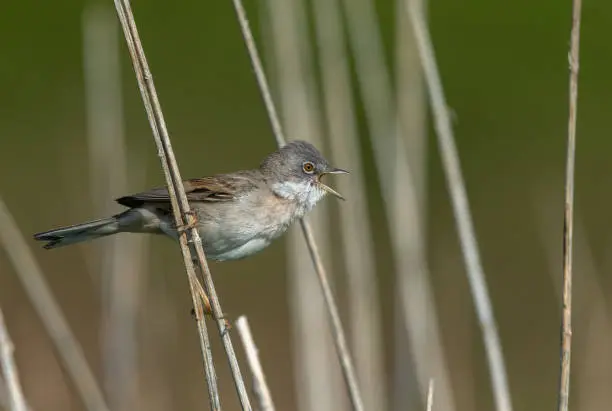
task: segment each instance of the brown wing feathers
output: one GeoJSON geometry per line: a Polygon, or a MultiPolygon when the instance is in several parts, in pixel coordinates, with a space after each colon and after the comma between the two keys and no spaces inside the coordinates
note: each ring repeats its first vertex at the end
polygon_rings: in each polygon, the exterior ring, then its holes
{"type": "MultiPolygon", "coordinates": [[[[218,176],[190,179],[183,182],[187,196],[189,201],[207,201],[211,202],[228,201],[233,199],[237,193],[243,192],[254,187],[247,179],[232,177],[225,175],[218,176]]],[[[127,207],[139,207],[146,203],[170,203],[167,187],[159,187],[148,191],[122,197],[115,199],[118,203],[127,207]]]]}

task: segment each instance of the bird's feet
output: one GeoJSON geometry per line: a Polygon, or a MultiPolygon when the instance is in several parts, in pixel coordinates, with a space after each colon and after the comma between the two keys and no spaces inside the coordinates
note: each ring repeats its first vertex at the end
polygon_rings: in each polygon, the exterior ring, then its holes
{"type": "Polygon", "coordinates": [[[180,225],[176,228],[177,232],[180,234],[189,230],[197,227],[198,220],[197,219],[197,215],[195,211],[191,210],[184,212],[185,216],[190,216],[192,217],[191,221],[186,224],[180,225]]]}

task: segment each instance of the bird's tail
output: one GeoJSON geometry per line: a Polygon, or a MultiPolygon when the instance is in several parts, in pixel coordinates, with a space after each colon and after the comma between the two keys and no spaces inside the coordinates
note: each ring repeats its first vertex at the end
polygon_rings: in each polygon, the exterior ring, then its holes
{"type": "Polygon", "coordinates": [[[107,218],[95,220],[75,225],[60,228],[40,233],[34,235],[35,239],[41,241],[47,241],[43,248],[50,249],[73,244],[86,241],[91,240],[110,235],[120,232],[119,215],[107,218]]]}

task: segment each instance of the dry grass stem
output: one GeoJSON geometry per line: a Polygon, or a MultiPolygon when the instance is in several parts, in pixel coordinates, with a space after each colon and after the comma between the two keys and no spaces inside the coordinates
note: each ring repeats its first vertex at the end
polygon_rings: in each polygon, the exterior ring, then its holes
{"type": "MultiPolygon", "coordinates": [[[[91,2],[85,8],[83,15],[83,57],[86,98],[91,197],[97,214],[107,215],[116,213],[116,205],[110,204],[107,200],[127,191],[129,177],[142,176],[141,168],[128,166],[127,149],[125,140],[118,29],[118,24],[110,4],[91,2]]],[[[115,411],[126,410],[136,407],[139,379],[137,367],[137,318],[142,276],[146,262],[145,253],[148,236],[114,236],[102,240],[104,246],[99,257],[100,264],[96,264],[102,297],[104,385],[109,403],[115,411]]]]}
{"type": "MultiPolygon", "coordinates": [[[[299,230],[290,230],[288,238],[287,260],[288,264],[288,297],[290,305],[294,370],[294,383],[296,387],[298,408],[302,410],[345,410],[345,396],[342,387],[340,366],[334,359],[335,353],[332,335],[329,331],[325,301],[310,257],[306,250],[307,245],[299,230]],[[313,328],[323,330],[319,333],[312,333],[313,328]],[[311,377],[318,374],[318,378],[311,377]]],[[[280,108],[284,126],[292,135],[305,136],[316,146],[323,147],[323,128],[315,76],[313,72],[313,60],[304,0],[268,0],[265,7],[271,35],[264,44],[269,46],[271,69],[275,72],[280,108]]],[[[322,261],[329,262],[330,239],[329,202],[322,202],[308,217],[310,228],[316,235],[317,243],[322,251],[322,261]]]]}
{"type": "MultiPolygon", "coordinates": [[[[354,410],[363,410],[363,404],[359,390],[353,364],[349,352],[348,347],[339,314],[321,257],[318,251],[308,222],[303,218],[300,223],[322,288],[333,332],[336,347],[342,368],[343,374],[348,387],[350,399],[354,410]]],[[[284,145],[286,140],[284,136],[278,114],[271,96],[270,90],[248,22],[244,8],[240,0],[233,0],[247,48],[268,113],[276,141],[279,146],[284,145]]]]}
{"type": "MultiPolygon", "coordinates": [[[[437,316],[428,277],[428,270],[425,255],[424,199],[425,135],[424,117],[425,109],[418,91],[422,88],[420,71],[411,60],[406,64],[406,55],[414,60],[414,54],[404,49],[397,52],[398,71],[398,104],[396,109],[388,68],[385,61],[380,30],[373,3],[369,0],[345,0],[344,6],[348,27],[350,45],[355,57],[357,77],[362,95],[377,170],[388,218],[396,272],[398,299],[396,337],[398,341],[395,357],[395,400],[397,408],[405,408],[416,402],[410,398],[425,391],[429,377],[433,375],[441,382],[440,402],[449,411],[454,409],[454,405],[437,322],[437,316]],[[406,364],[414,364],[419,387],[406,387],[407,374],[413,374],[406,364]],[[406,329],[413,353],[406,352],[405,333],[406,329]],[[412,354],[412,361],[406,358],[412,354]]],[[[398,47],[414,49],[412,36],[405,38],[403,34],[409,26],[405,24],[405,19],[398,19],[398,47]]]]}
{"type": "Polygon", "coordinates": [[[569,109],[565,196],[563,243],[563,277],[562,310],[561,350],[558,402],[558,411],[567,411],[569,406],[570,375],[572,330],[571,320],[572,314],[572,267],[573,233],[574,187],[577,108],[580,32],[581,12],[582,0],[573,0],[573,8],[571,38],[569,58],[570,71],[569,90],[569,109]]]}
{"type": "Polygon", "coordinates": [[[208,384],[211,408],[215,410],[221,409],[217,385],[217,379],[204,318],[204,306],[206,297],[197,278],[193,262],[197,260],[202,271],[208,298],[215,318],[229,362],[238,396],[243,410],[251,410],[250,402],[228,330],[207,263],[198,231],[194,224],[195,218],[191,212],[183,186],[182,180],[172,148],[168,132],[147,61],[139,38],[129,0],[115,0],[116,9],[122,25],[145,107],[154,136],[169,192],[176,225],[193,227],[187,232],[183,232],[178,236],[189,281],[192,298],[195,309],[202,353],[204,360],[205,374],[208,384]],[[195,258],[192,254],[188,243],[192,243],[196,253],[195,258]]]}
{"type": "MultiPolygon", "coordinates": [[[[396,328],[396,335],[406,331],[412,348],[412,361],[402,366],[407,367],[414,363],[420,394],[433,377],[436,381],[436,401],[440,408],[449,411],[456,410],[454,395],[444,351],[436,306],[434,299],[427,259],[427,176],[428,152],[427,101],[418,51],[410,20],[405,10],[405,0],[397,0],[396,51],[396,75],[398,140],[404,142],[405,156],[399,156],[394,178],[392,215],[390,228],[395,249],[397,269],[396,278],[398,301],[396,315],[405,326],[396,328]],[[401,219],[405,221],[404,225],[396,223],[401,219]]],[[[396,381],[398,394],[402,392],[401,386],[405,378],[400,378],[396,381]]],[[[397,343],[397,353],[405,348],[400,339],[397,343]]],[[[419,0],[424,8],[427,1],[419,0]]]]}
{"type": "Polygon", "coordinates": [[[46,282],[45,277],[33,256],[24,238],[2,200],[0,198],[0,240],[20,280],[42,323],[52,340],[64,367],[88,411],[109,411],[95,377],[86,360],[81,347],[72,333],[65,319],[46,282]]]}
{"type": "Polygon", "coordinates": [[[11,411],[28,411],[28,409],[19,379],[17,367],[13,358],[14,347],[8,332],[1,309],[0,310],[0,363],[2,374],[6,383],[8,395],[8,400],[11,411]]]}
{"type": "Polygon", "coordinates": [[[258,352],[247,318],[241,315],[236,322],[236,327],[242,342],[253,380],[254,390],[257,398],[260,411],[274,411],[275,409],[271,395],[259,357],[258,352]]]}
{"type": "Polygon", "coordinates": [[[427,397],[426,410],[428,411],[432,411],[433,407],[434,386],[434,379],[430,379],[428,387],[427,397]]]}
{"type": "Polygon", "coordinates": [[[351,340],[365,408],[372,410],[387,410],[387,392],[384,373],[384,358],[380,306],[373,245],[369,225],[367,190],[363,169],[356,118],[353,107],[354,97],[351,89],[349,64],[345,44],[339,0],[314,0],[314,19],[320,57],[322,89],[326,109],[327,129],[331,145],[333,162],[351,170],[351,178],[338,180],[339,191],[351,194],[350,204],[344,205],[339,215],[344,259],[347,275],[347,289],[351,326],[351,340]]]}
{"type": "Polygon", "coordinates": [[[406,0],[407,11],[411,20],[424,72],[434,118],[434,125],[438,139],[440,152],[450,194],[462,250],[474,302],[483,336],[496,407],[498,411],[512,411],[512,405],[503,353],[483,270],[481,263],[464,181],[462,176],[458,152],[455,143],[449,114],[428,30],[423,12],[413,0],[406,0]]]}
{"type": "MultiPolygon", "coordinates": [[[[612,393],[608,388],[608,382],[612,380],[612,370],[608,365],[612,359],[612,352],[608,349],[612,343],[612,325],[606,302],[605,288],[600,281],[600,271],[597,266],[593,248],[589,241],[586,228],[578,213],[574,218],[574,264],[581,272],[571,298],[579,303],[579,309],[573,311],[572,316],[582,327],[582,334],[586,339],[577,355],[583,358],[577,369],[573,366],[573,378],[578,400],[577,410],[592,410],[605,409],[605,404],[612,403],[612,393]]],[[[534,203],[541,243],[545,252],[548,265],[548,273],[553,281],[554,289],[558,302],[562,301],[562,278],[557,274],[562,271],[563,259],[562,249],[558,248],[558,239],[562,229],[558,223],[557,207],[563,195],[552,191],[548,180],[534,188],[534,203]]]]}
{"type": "MultiPolygon", "coordinates": [[[[305,252],[307,245],[299,232],[291,230],[288,253],[289,267],[289,297],[291,304],[295,370],[295,383],[298,390],[298,403],[301,410],[341,410],[346,408],[344,391],[341,384],[341,370],[334,358],[334,344],[329,330],[324,297],[309,254],[305,252]],[[312,333],[312,329],[326,330],[320,333],[312,333]],[[318,374],[318,378],[311,377],[318,374]]],[[[284,126],[292,135],[305,136],[316,146],[323,147],[324,130],[313,62],[314,58],[307,19],[306,0],[268,0],[267,7],[272,35],[267,43],[272,51],[271,65],[275,70],[278,87],[279,100],[284,126]]],[[[322,202],[308,217],[311,232],[316,233],[317,245],[321,251],[319,255],[325,265],[331,261],[331,256],[327,251],[331,249],[330,237],[329,202],[322,202]]]]}

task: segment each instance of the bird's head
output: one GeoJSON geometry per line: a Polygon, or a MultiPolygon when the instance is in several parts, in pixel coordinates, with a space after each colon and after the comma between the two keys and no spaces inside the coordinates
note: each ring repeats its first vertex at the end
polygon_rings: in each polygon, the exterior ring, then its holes
{"type": "Polygon", "coordinates": [[[330,174],[347,174],[346,170],[332,167],[317,149],[310,143],[303,141],[292,141],[265,158],[260,167],[264,173],[273,192],[280,197],[296,201],[309,210],[328,193],[344,200],[343,196],[321,181],[323,177],[330,174]]]}

